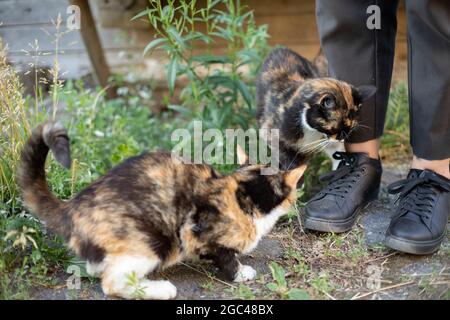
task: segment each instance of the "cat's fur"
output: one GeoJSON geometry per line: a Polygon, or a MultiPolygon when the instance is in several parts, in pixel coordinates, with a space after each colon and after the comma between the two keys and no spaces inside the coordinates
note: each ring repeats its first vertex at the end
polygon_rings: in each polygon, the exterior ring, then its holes
{"type": "Polygon", "coordinates": [[[277,48],[272,51],[264,62],[257,81],[257,117],[260,128],[265,129],[279,129],[280,163],[281,168],[295,167],[306,161],[308,157],[333,141],[343,141],[358,124],[357,115],[362,103],[373,96],[376,90],[374,86],[364,86],[356,87],[342,81],[326,77],[326,60],[321,54],[316,58],[314,64],[288,48],[277,48]]]}
{"type": "Polygon", "coordinates": [[[114,168],[68,201],[61,201],[48,190],[45,174],[45,162],[50,147],[57,161],[67,167],[71,164],[69,140],[66,130],[58,123],[48,122],[36,128],[23,150],[18,176],[18,180],[25,204],[55,231],[66,238],[70,247],[78,256],[87,261],[87,270],[90,274],[100,276],[103,293],[132,299],[134,288],[127,285],[128,277],[134,273],[143,289],[143,299],[169,299],[176,296],[176,288],[168,281],[151,281],[145,278],[150,272],[176,264],[182,260],[206,257],[214,261],[229,280],[239,281],[252,280],[257,272],[249,266],[240,265],[235,254],[251,252],[261,238],[271,230],[278,218],[286,213],[296,199],[296,185],[305,170],[305,166],[269,176],[261,175],[262,165],[244,166],[228,176],[223,176],[207,165],[189,165],[167,152],[146,153],[129,159],[114,168]]]}

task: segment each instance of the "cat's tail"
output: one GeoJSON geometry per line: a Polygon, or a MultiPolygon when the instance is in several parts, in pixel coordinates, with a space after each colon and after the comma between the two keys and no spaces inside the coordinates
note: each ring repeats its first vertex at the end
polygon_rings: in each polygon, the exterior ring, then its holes
{"type": "Polygon", "coordinates": [[[22,152],[17,177],[17,182],[21,189],[24,202],[26,206],[48,225],[51,229],[60,234],[65,235],[68,227],[64,222],[64,202],[57,198],[48,188],[45,172],[45,162],[50,148],[56,160],[66,168],[70,168],[71,161],[69,139],[66,129],[59,123],[55,122],[47,122],[38,126],[33,132],[29,139],[26,143],[22,152]]]}

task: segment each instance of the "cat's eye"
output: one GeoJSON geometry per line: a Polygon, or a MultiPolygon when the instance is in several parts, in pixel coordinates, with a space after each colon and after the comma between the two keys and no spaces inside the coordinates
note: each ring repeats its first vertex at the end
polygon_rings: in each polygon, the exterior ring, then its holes
{"type": "Polygon", "coordinates": [[[335,102],[333,98],[329,96],[328,96],[324,98],[323,98],[321,102],[321,105],[326,108],[328,109],[330,108],[334,108],[335,106],[335,102]]]}

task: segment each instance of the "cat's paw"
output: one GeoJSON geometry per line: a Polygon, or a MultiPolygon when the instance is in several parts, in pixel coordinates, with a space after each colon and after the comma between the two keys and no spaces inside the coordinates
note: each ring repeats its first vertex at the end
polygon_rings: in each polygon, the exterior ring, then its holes
{"type": "Polygon", "coordinates": [[[246,265],[240,265],[240,267],[233,281],[236,282],[242,282],[249,281],[255,279],[256,275],[257,275],[257,271],[250,266],[246,265]]]}
{"type": "Polygon", "coordinates": [[[142,286],[144,291],[144,299],[150,299],[167,300],[175,298],[177,294],[177,290],[175,286],[169,281],[160,280],[158,281],[151,281],[147,280],[142,282],[142,286]]]}

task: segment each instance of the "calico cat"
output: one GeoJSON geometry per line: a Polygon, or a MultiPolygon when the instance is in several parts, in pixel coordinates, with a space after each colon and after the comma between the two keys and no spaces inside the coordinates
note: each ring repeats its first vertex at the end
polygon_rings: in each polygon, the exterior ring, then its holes
{"type": "Polygon", "coordinates": [[[314,64],[288,48],[277,48],[270,53],[264,62],[257,81],[257,119],[261,129],[279,129],[280,167],[285,170],[305,162],[313,153],[322,149],[334,141],[342,141],[358,126],[357,115],[362,103],[372,97],[377,89],[371,85],[355,87],[345,82],[330,78],[324,77],[326,66],[326,60],[321,54],[316,59],[314,64]]]}
{"type": "Polygon", "coordinates": [[[278,218],[286,214],[296,198],[296,186],[306,167],[302,166],[289,171],[282,171],[270,176],[261,175],[262,165],[250,165],[242,167],[230,175],[222,175],[209,166],[201,164],[186,164],[168,152],[153,152],[130,158],[117,166],[66,202],[59,200],[48,189],[45,174],[45,161],[50,148],[53,152],[55,159],[68,169],[71,163],[69,140],[66,130],[59,123],[47,122],[34,130],[22,153],[18,179],[25,205],[55,231],[65,237],[70,247],[80,258],[87,260],[87,273],[100,276],[102,288],[105,294],[128,298],[133,298],[133,289],[127,285],[128,277],[133,273],[138,277],[146,299],[168,299],[176,297],[176,287],[168,281],[150,281],[144,277],[153,271],[168,267],[186,259],[205,258],[211,259],[222,271],[227,279],[239,282],[254,279],[257,273],[252,267],[240,264],[235,255],[252,251],[260,239],[271,230],[278,218]]]}

